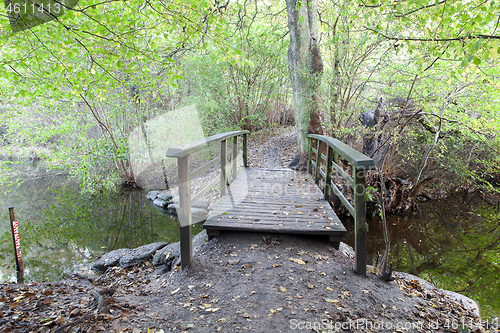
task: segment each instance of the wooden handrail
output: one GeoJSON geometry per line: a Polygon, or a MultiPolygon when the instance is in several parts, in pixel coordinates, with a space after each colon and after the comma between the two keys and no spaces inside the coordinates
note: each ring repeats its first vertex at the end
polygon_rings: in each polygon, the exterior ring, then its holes
{"type": "Polygon", "coordinates": [[[235,131],[218,134],[202,139],[186,144],[181,145],[176,147],[172,147],[168,148],[166,153],[166,157],[171,157],[178,158],[186,156],[194,153],[203,149],[207,148],[220,142],[236,136],[244,136],[250,133],[245,130],[243,131],[235,131]]]}
{"type": "Polygon", "coordinates": [[[187,144],[167,148],[166,157],[178,158],[179,196],[179,208],[177,212],[180,224],[181,267],[184,268],[190,264],[192,260],[192,226],[191,205],[198,199],[218,184],[220,178],[220,184],[221,196],[226,193],[227,175],[227,140],[233,138],[233,150],[232,169],[233,179],[236,178],[237,170],[238,144],[238,136],[243,136],[243,150],[242,154],[244,167],[247,167],[247,136],[250,131],[235,131],[218,134],[187,144]],[[220,165],[221,163],[221,176],[196,194],[191,197],[190,182],[191,179],[216,164],[217,160],[210,161],[192,172],[190,169],[190,158],[191,154],[220,143],[221,147],[220,165]]]}
{"type": "Polygon", "coordinates": [[[356,274],[365,276],[366,274],[366,209],[365,197],[366,187],[366,171],[376,169],[373,159],[350,147],[336,139],[325,136],[313,134],[309,134],[309,147],[308,172],[312,174],[312,167],[315,167],[315,181],[319,186],[320,176],[323,176],[325,182],[323,191],[325,200],[328,200],[332,191],[341,201],[355,219],[355,256],[356,274]],[[331,179],[332,169],[336,170],[347,182],[354,189],[354,201],[352,206],[331,179]],[[352,179],[338,164],[340,155],[353,167],[353,174],[352,179]],[[326,160],[326,168],[325,172],[321,172],[321,160],[326,160]],[[321,143],[326,144],[326,155],[322,154],[321,143]],[[316,149],[313,148],[313,140],[317,140],[316,149]],[[316,153],[316,160],[312,161],[312,153],[316,153]]]}

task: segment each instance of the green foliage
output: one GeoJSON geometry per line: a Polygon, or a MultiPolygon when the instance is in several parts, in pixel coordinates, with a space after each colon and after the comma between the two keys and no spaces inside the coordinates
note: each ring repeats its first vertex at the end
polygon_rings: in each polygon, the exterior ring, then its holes
{"type": "Polygon", "coordinates": [[[185,80],[179,83],[180,91],[190,91],[189,96],[181,96],[187,102],[195,101],[203,120],[204,130],[207,135],[240,128],[251,130],[274,123],[280,123],[282,115],[289,109],[288,100],[288,72],[286,56],[287,43],[282,39],[286,32],[284,27],[285,17],[282,13],[270,18],[268,12],[279,11],[274,5],[255,4],[255,8],[247,3],[244,7],[240,5],[231,15],[227,16],[227,29],[219,42],[207,44],[203,50],[186,56],[181,60],[185,80]]]}
{"type": "MultiPolygon", "coordinates": [[[[73,168],[73,174],[78,176],[92,188],[107,186],[118,179],[131,179],[132,175],[126,147],[128,136],[132,129],[160,113],[162,97],[183,78],[173,59],[176,53],[185,49],[200,46],[200,41],[208,35],[216,38],[220,31],[220,12],[207,2],[177,2],[147,4],[137,1],[101,3],[97,4],[92,1],[81,1],[74,10],[69,11],[58,19],[15,34],[4,15],[0,17],[0,99],[8,111],[0,113],[1,119],[9,124],[9,131],[14,134],[13,146],[51,146],[50,158],[54,164],[73,168]],[[104,177],[107,172],[111,177],[104,177]]],[[[4,10],[2,2],[0,10],[4,10]]]]}
{"type": "Polygon", "coordinates": [[[440,2],[430,3],[426,1],[396,2],[387,1],[359,2],[359,6],[353,6],[351,2],[332,0],[322,13],[323,20],[321,28],[327,37],[324,44],[325,79],[321,87],[324,98],[323,110],[329,134],[348,142],[359,150],[363,146],[363,137],[367,135],[377,139],[379,146],[375,158],[379,160],[386,156],[385,173],[406,179],[417,181],[417,175],[423,170],[420,180],[430,175],[435,178],[444,191],[473,186],[491,189],[497,182],[500,148],[496,134],[500,129],[497,63],[496,44],[497,36],[495,14],[490,15],[488,11],[498,12],[499,4],[484,2],[440,2]],[[359,120],[359,112],[375,109],[379,97],[386,101],[396,97],[402,99],[409,97],[412,104],[407,111],[385,105],[381,111],[382,118],[377,128],[364,129],[359,120]],[[433,143],[437,129],[441,132],[435,146],[433,143]]]}

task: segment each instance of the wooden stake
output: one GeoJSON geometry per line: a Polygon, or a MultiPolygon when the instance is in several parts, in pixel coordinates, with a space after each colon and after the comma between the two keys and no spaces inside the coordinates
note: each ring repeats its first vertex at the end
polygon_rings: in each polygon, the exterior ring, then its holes
{"type": "Polygon", "coordinates": [[[20,243],[18,225],[17,221],[15,220],[14,207],[10,207],[9,210],[10,221],[14,248],[15,259],[16,265],[17,279],[17,283],[24,283],[24,271],[20,243]]]}

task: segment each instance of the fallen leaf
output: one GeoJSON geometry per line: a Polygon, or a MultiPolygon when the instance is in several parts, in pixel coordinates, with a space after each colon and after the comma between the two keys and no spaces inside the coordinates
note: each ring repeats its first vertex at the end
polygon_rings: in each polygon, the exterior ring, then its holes
{"type": "Polygon", "coordinates": [[[305,265],[305,262],[303,260],[299,259],[290,258],[290,260],[296,263],[303,265],[305,265]]]}
{"type": "Polygon", "coordinates": [[[337,303],[340,301],[337,300],[325,298],[325,301],[329,303],[337,303]]]}
{"type": "Polygon", "coordinates": [[[285,287],[281,286],[279,288],[280,293],[281,292],[286,292],[287,290],[285,287]]]}

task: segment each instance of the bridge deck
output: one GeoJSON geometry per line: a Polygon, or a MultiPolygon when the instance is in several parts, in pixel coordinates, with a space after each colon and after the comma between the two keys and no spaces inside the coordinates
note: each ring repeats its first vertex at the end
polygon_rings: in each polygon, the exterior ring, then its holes
{"type": "Polygon", "coordinates": [[[209,236],[216,236],[223,230],[280,233],[313,234],[329,236],[332,242],[339,243],[347,231],[330,206],[328,202],[323,199],[323,194],[313,181],[312,176],[305,172],[299,172],[284,170],[266,170],[251,168],[247,168],[241,171],[228,189],[228,193],[217,202],[203,226],[209,236]]]}

